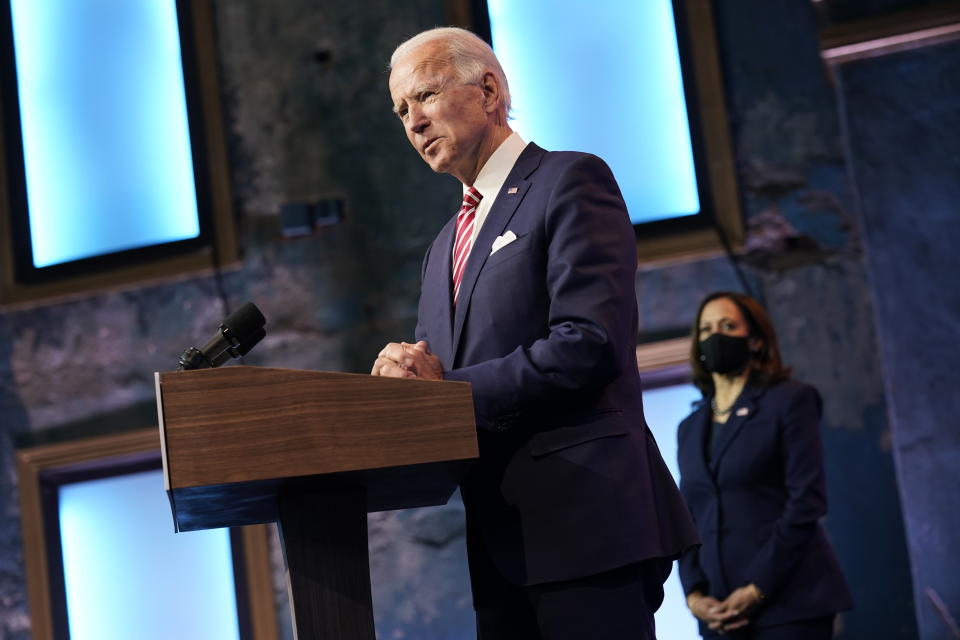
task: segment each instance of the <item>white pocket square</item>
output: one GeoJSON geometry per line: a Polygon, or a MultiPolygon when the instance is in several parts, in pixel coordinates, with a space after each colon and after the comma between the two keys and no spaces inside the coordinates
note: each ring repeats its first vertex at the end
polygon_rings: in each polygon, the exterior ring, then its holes
{"type": "Polygon", "coordinates": [[[490,255],[491,255],[518,238],[515,233],[508,230],[507,232],[495,239],[492,245],[490,255]]]}

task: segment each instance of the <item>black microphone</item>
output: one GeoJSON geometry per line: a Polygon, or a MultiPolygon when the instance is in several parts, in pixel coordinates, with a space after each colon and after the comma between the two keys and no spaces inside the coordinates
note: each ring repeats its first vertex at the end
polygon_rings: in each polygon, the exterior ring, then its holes
{"type": "Polygon", "coordinates": [[[218,367],[231,358],[242,357],[267,334],[263,328],[266,321],[259,309],[251,302],[247,302],[227,317],[219,327],[217,334],[202,348],[191,347],[185,350],[180,356],[178,370],[189,370],[218,367]]]}
{"type": "Polygon", "coordinates": [[[210,362],[213,367],[218,367],[228,360],[232,357],[241,357],[247,354],[261,339],[265,337],[266,333],[264,329],[260,328],[253,334],[243,341],[234,349],[228,348],[210,362]],[[234,350],[236,353],[234,356],[234,350]]]}

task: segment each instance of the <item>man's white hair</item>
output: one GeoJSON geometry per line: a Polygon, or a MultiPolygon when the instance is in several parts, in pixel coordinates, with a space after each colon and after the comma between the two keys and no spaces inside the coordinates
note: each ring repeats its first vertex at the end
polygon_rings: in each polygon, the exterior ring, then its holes
{"type": "Polygon", "coordinates": [[[504,115],[509,117],[511,105],[510,93],[506,76],[492,49],[484,40],[467,30],[455,27],[438,27],[420,33],[405,41],[398,46],[391,56],[389,66],[391,70],[399,60],[420,46],[430,43],[438,42],[444,45],[450,63],[459,79],[466,84],[480,84],[485,73],[489,71],[497,78],[503,96],[502,105],[504,115]]]}

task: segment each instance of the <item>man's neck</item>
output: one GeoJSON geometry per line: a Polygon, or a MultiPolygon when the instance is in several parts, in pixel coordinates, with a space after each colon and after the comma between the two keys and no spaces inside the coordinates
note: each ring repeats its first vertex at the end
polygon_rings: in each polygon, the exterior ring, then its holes
{"type": "Polygon", "coordinates": [[[480,151],[477,155],[477,160],[476,165],[472,167],[469,175],[455,176],[465,185],[472,186],[480,172],[489,159],[493,154],[513,132],[508,125],[504,124],[498,126],[492,131],[491,135],[485,138],[480,145],[480,151]]]}

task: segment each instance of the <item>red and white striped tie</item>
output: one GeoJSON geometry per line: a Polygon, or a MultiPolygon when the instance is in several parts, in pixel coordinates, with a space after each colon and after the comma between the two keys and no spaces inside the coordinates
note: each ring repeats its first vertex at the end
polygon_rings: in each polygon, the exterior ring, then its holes
{"type": "Polygon", "coordinates": [[[458,213],[455,239],[453,252],[452,271],[453,300],[456,304],[463,273],[472,247],[474,224],[477,207],[483,195],[472,186],[464,195],[463,203],[458,213]]]}

